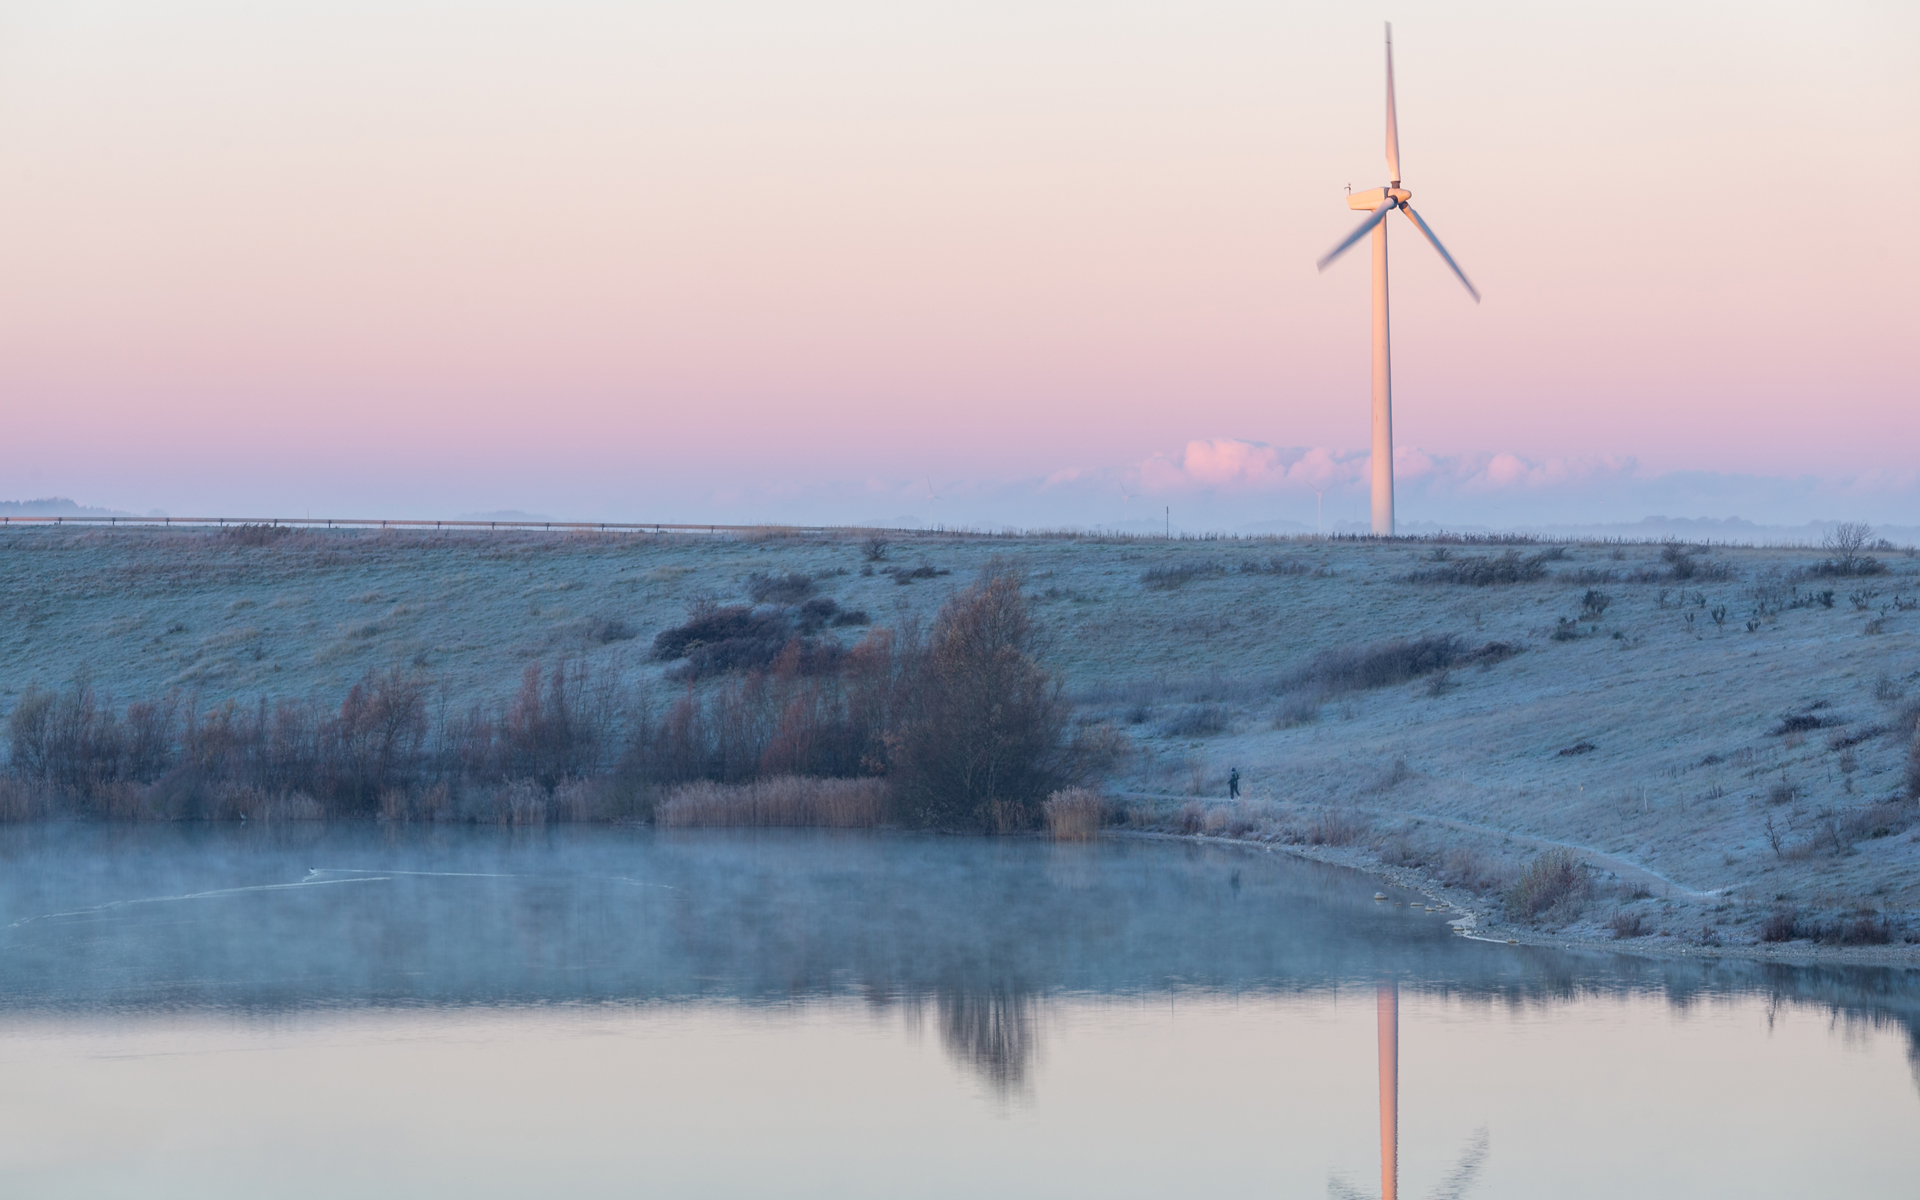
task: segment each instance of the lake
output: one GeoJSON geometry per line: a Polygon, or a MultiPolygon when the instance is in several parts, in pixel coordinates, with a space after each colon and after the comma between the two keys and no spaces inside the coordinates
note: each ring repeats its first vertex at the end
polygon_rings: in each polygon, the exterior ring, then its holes
{"type": "Polygon", "coordinates": [[[1377,901],[1374,879],[1260,850],[1137,839],[1078,844],[895,834],[386,826],[59,826],[0,828],[0,1192],[12,1197],[665,1196],[1380,1196],[1384,1137],[1404,1197],[1911,1196],[1920,1177],[1920,972],[1560,952],[1466,939],[1410,892],[1377,901]]]}

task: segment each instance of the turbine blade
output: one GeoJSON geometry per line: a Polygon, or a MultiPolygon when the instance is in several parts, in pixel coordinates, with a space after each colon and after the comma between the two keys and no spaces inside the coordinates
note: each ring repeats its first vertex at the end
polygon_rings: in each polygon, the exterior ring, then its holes
{"type": "Polygon", "coordinates": [[[1394,79],[1391,25],[1387,23],[1385,29],[1386,92],[1386,134],[1385,147],[1390,179],[1396,187],[1401,179],[1397,130],[1397,110],[1394,79]]]}
{"type": "Polygon", "coordinates": [[[1489,1142],[1487,1130],[1483,1126],[1469,1143],[1460,1160],[1449,1174],[1442,1179],[1429,1194],[1429,1200],[1461,1200],[1474,1181],[1488,1154],[1489,1142]]]}
{"type": "Polygon", "coordinates": [[[1371,215],[1343,240],[1318,261],[1318,269],[1323,271],[1338,257],[1380,223],[1393,210],[1397,202],[1389,199],[1374,209],[1371,215]]]}
{"type": "Polygon", "coordinates": [[[1423,219],[1408,205],[1402,204],[1402,209],[1437,251],[1452,271],[1473,297],[1476,303],[1480,303],[1481,297],[1477,290],[1423,219]]]}
{"type": "Polygon", "coordinates": [[[1329,1200],[1367,1200],[1366,1195],[1355,1188],[1344,1180],[1337,1176],[1330,1176],[1328,1183],[1328,1194],[1329,1200]]]}

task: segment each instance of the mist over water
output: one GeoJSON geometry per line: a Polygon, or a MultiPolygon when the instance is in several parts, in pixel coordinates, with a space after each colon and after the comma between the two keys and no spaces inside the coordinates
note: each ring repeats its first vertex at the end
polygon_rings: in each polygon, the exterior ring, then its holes
{"type": "Polygon", "coordinates": [[[1870,1196],[1920,1166],[1912,1053],[1920,1023],[1920,985],[1906,972],[1568,954],[1457,938],[1438,912],[1375,901],[1372,879],[1268,853],[1143,840],[1060,846],[1036,840],[799,832],[364,826],[70,826],[0,830],[0,1129],[0,1179],[14,1195],[215,1195],[324,1193],[502,1195],[561,1184],[576,1195],[681,1194],[1156,1194],[1188,1185],[1309,1195],[1378,1185],[1372,991],[1383,980],[1401,989],[1403,1193],[1417,1196],[1486,1131],[1488,1148],[1468,1195],[1797,1194],[1842,1183],[1870,1196]]]}

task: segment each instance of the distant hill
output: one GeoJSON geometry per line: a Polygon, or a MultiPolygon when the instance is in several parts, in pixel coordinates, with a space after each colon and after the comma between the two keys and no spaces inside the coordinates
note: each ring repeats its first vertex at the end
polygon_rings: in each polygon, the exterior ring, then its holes
{"type": "Polygon", "coordinates": [[[456,519],[465,520],[506,521],[521,522],[544,521],[555,519],[546,514],[526,512],[518,509],[503,509],[491,511],[463,513],[456,519]]]}

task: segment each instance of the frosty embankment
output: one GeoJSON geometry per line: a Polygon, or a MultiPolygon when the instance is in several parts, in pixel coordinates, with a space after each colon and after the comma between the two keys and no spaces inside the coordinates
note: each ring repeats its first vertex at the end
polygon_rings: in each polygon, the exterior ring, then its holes
{"type": "MultiPolygon", "coordinates": [[[[892,535],[876,559],[863,535],[706,537],[308,533],[248,539],[210,532],[30,530],[0,536],[0,718],[34,685],[58,690],[80,677],[121,702],[173,693],[206,705],[288,697],[332,705],[366,671],[400,667],[428,679],[437,705],[497,704],[533,663],[574,662],[660,703],[688,690],[647,648],[698,605],[747,603],[750,577],[806,575],[808,593],[879,625],[927,618],[993,556],[1013,561],[1081,723],[1111,723],[1131,749],[1105,785],[1132,827],[1278,844],[1444,891],[1486,936],[1601,942],[1622,949],[1920,959],[1920,822],[1908,775],[1920,695],[1920,566],[1908,550],[1692,546],[892,535]],[[1570,848],[1571,864],[1544,863],[1556,847],[1570,848]]],[[[861,626],[822,632],[851,642],[861,626]]]]}

